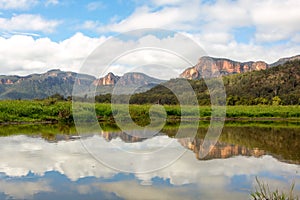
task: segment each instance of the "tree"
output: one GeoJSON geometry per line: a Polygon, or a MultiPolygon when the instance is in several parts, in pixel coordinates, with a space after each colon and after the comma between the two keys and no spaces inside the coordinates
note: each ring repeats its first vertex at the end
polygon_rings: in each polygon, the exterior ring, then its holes
{"type": "Polygon", "coordinates": [[[272,105],[280,105],[281,103],[281,99],[277,96],[276,96],[272,98],[272,105]]]}
{"type": "Polygon", "coordinates": [[[59,101],[64,100],[64,96],[58,93],[51,95],[50,98],[55,99],[59,101]]]}

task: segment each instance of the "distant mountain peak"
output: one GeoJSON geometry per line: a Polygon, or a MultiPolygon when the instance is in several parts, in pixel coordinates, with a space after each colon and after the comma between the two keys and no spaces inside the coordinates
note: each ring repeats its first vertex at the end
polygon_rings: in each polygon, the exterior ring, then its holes
{"type": "Polygon", "coordinates": [[[52,70],[48,70],[46,73],[59,72],[63,72],[59,69],[50,69],[52,70]]]}
{"type": "Polygon", "coordinates": [[[270,64],[271,68],[272,67],[276,66],[281,65],[289,61],[300,60],[300,55],[294,55],[296,56],[289,57],[281,58],[277,61],[274,63],[270,64]]]}
{"type": "Polygon", "coordinates": [[[111,72],[108,73],[108,74],[103,77],[96,80],[95,80],[93,84],[97,86],[113,86],[117,84],[124,86],[131,85],[145,85],[150,84],[152,83],[157,84],[162,82],[162,80],[151,77],[143,73],[137,72],[130,72],[126,73],[122,76],[119,76],[115,75],[111,72]]]}
{"type": "Polygon", "coordinates": [[[101,78],[97,79],[93,82],[93,85],[98,86],[102,86],[113,85],[111,86],[115,85],[120,78],[120,77],[115,75],[111,72],[108,73],[108,74],[101,78]]]}

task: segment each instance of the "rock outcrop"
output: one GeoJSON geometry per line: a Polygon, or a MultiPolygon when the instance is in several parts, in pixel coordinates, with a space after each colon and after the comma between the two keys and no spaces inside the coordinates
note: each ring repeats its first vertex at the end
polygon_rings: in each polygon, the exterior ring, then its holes
{"type": "Polygon", "coordinates": [[[11,80],[9,79],[8,79],[0,79],[0,85],[11,85],[15,83],[11,80]]]}
{"type": "Polygon", "coordinates": [[[93,85],[100,86],[107,86],[105,85],[113,86],[117,83],[120,78],[121,77],[117,76],[110,72],[111,73],[109,73],[105,76],[99,79],[96,79],[93,83],[93,85]]]}
{"type": "Polygon", "coordinates": [[[148,76],[147,75],[142,73],[134,72],[127,73],[122,76],[117,76],[110,72],[105,76],[101,78],[94,81],[93,84],[96,86],[114,86],[118,83],[119,86],[128,86],[133,85],[140,86],[154,84],[158,84],[164,81],[159,79],[158,79],[148,76]]]}
{"type": "Polygon", "coordinates": [[[273,67],[284,64],[285,63],[289,61],[300,60],[300,55],[284,58],[279,59],[277,62],[271,64],[267,64],[267,63],[263,61],[259,61],[253,62],[254,61],[244,62],[239,62],[224,58],[216,58],[205,56],[200,58],[197,64],[194,66],[187,69],[182,73],[180,75],[181,78],[192,79],[199,79],[203,77],[214,77],[222,75],[226,75],[240,73],[257,70],[264,70],[268,68],[273,67]]]}
{"type": "Polygon", "coordinates": [[[238,62],[223,58],[214,58],[206,56],[205,57],[201,57],[196,65],[187,69],[181,74],[180,75],[181,78],[192,79],[199,79],[202,77],[214,77],[222,75],[226,75],[246,72],[256,70],[263,70],[269,68],[268,64],[262,61],[252,62],[254,61],[246,62],[238,62]]]}

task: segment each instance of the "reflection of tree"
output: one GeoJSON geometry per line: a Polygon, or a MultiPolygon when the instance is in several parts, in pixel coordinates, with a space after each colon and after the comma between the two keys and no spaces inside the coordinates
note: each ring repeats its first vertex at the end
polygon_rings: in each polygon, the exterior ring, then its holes
{"type": "Polygon", "coordinates": [[[283,161],[288,162],[300,164],[300,128],[286,128],[264,127],[225,127],[221,136],[220,141],[238,145],[244,146],[251,149],[256,148],[265,150],[267,153],[272,155],[283,161]]]}

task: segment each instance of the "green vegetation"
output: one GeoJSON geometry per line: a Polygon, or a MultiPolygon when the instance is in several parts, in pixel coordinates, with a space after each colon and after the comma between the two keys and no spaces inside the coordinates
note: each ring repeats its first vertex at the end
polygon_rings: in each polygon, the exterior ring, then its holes
{"type": "Polygon", "coordinates": [[[229,117],[239,117],[268,118],[295,118],[299,118],[300,116],[300,106],[286,106],[266,105],[259,105],[257,106],[227,106],[226,111],[227,109],[227,113],[226,116],[229,117]]]}
{"type": "Polygon", "coordinates": [[[268,185],[264,183],[259,181],[257,177],[256,176],[256,181],[258,185],[255,192],[251,194],[252,198],[255,200],[297,200],[300,198],[294,196],[293,192],[295,184],[295,183],[292,184],[289,192],[288,193],[280,192],[277,188],[275,191],[271,191],[268,185]]]}
{"type": "MultiPolygon", "coordinates": [[[[36,100],[32,101],[26,100],[8,100],[0,101],[0,123],[11,122],[15,122],[19,123],[24,122],[44,122],[55,123],[59,122],[66,123],[73,123],[72,102],[70,101],[60,101],[55,98],[50,98],[45,100],[36,100]]],[[[253,118],[253,120],[260,118],[267,120],[275,118],[288,119],[293,119],[298,120],[300,117],[300,105],[290,106],[260,105],[258,106],[227,106],[227,110],[226,117],[231,120],[242,119],[249,120],[249,118],[253,118]]],[[[211,116],[212,110],[210,106],[200,106],[200,111],[197,110],[197,106],[183,106],[183,110],[179,105],[164,105],[168,119],[169,120],[176,119],[180,119],[181,115],[185,118],[190,119],[199,117],[194,114],[200,112],[200,116],[203,119],[209,119],[211,116]]],[[[95,105],[87,103],[82,103],[82,107],[78,114],[80,116],[90,115],[94,113],[84,109],[86,107],[95,109],[96,115],[99,121],[113,121],[113,112],[110,104],[104,104],[96,103],[95,105]]],[[[130,110],[131,118],[137,123],[144,125],[150,122],[149,111],[151,105],[147,104],[148,105],[130,105],[130,110]]],[[[126,113],[125,106],[121,104],[117,106],[119,114],[126,113]]],[[[90,119],[87,116],[86,119],[90,119]]]]}
{"type": "Polygon", "coordinates": [[[55,99],[46,99],[48,100],[38,101],[14,100],[10,100],[0,101],[0,122],[54,122],[72,122],[71,106],[71,102],[62,101],[58,101],[55,99]]]}

